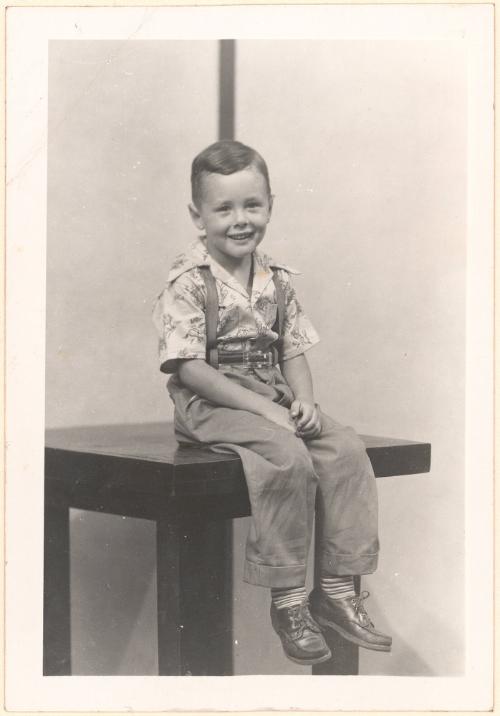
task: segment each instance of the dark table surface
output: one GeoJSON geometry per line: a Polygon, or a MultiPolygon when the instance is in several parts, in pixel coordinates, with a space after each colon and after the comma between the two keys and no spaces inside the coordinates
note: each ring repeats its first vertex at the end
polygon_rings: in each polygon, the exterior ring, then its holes
{"type": "MultiPolygon", "coordinates": [[[[218,454],[203,446],[190,447],[180,446],[174,436],[172,422],[157,423],[127,424],[84,426],[66,428],[46,430],[46,447],[55,449],[140,459],[150,461],[156,461],[167,464],[187,464],[203,462],[225,462],[233,460],[239,461],[238,456],[218,454]]],[[[370,436],[361,435],[369,453],[374,450],[400,448],[405,446],[419,448],[424,451],[428,444],[399,438],[370,436]]]]}
{"type": "MultiPolygon", "coordinates": [[[[174,436],[172,422],[154,423],[87,426],[48,430],[46,436],[46,480],[53,481],[103,486],[103,479],[107,488],[116,487],[166,496],[179,496],[183,494],[225,494],[245,489],[244,477],[239,457],[234,454],[218,454],[203,446],[179,446],[174,436]]],[[[428,472],[430,468],[430,444],[386,437],[362,436],[377,477],[414,474],[428,472]]]]}

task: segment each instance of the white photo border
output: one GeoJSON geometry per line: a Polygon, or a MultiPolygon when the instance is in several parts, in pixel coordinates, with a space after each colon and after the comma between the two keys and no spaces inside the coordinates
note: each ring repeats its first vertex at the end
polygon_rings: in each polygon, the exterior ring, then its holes
{"type": "Polygon", "coordinates": [[[493,605],[493,184],[493,5],[387,5],[288,5],[174,7],[10,7],[7,11],[7,123],[6,308],[7,330],[6,365],[7,474],[6,501],[6,706],[11,711],[152,711],[199,710],[246,711],[267,709],[296,710],[487,710],[492,707],[493,605]],[[44,405],[47,118],[48,40],[149,39],[218,39],[223,38],[357,38],[461,40],[467,44],[469,93],[468,130],[466,429],[466,665],[464,677],[291,677],[231,677],[231,681],[218,677],[42,677],[43,496],[44,405]]]}

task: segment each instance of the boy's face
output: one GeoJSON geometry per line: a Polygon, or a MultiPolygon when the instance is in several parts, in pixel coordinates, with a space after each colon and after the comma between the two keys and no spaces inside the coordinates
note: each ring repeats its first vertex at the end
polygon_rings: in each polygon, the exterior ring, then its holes
{"type": "Polygon", "coordinates": [[[245,258],[253,253],[264,237],[272,208],[272,198],[269,194],[264,176],[251,166],[240,171],[227,175],[212,173],[203,177],[201,184],[201,196],[197,207],[190,205],[190,214],[197,228],[206,232],[207,247],[210,254],[220,263],[233,265],[244,262],[245,258]]]}

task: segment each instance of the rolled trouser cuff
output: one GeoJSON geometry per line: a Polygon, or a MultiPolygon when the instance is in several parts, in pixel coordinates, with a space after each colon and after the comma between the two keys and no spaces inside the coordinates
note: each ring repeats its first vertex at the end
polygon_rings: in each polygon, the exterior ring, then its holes
{"type": "Polygon", "coordinates": [[[321,557],[321,575],[344,576],[369,574],[376,571],[378,563],[378,552],[373,554],[355,555],[351,555],[347,554],[325,555],[321,557]]]}
{"type": "Polygon", "coordinates": [[[305,584],[306,572],[306,564],[302,564],[285,566],[271,566],[257,563],[246,560],[244,566],[244,573],[243,580],[250,584],[266,587],[281,587],[283,588],[301,586],[305,584]]]}

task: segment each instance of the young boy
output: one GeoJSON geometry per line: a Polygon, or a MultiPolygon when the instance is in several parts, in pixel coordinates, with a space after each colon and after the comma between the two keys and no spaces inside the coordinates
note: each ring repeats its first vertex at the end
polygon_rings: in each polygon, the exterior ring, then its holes
{"type": "Polygon", "coordinates": [[[364,596],[355,595],[353,576],[375,571],[378,553],[376,488],[373,472],[363,444],[351,428],[341,426],[322,412],[316,402],[305,352],[320,340],[297,300],[290,278],[296,271],[258,251],[272,213],[273,199],[266,162],[256,151],[236,141],[220,141],[206,148],[192,162],[190,216],[201,235],[172,265],[166,287],[155,305],[154,319],[160,334],[161,371],[173,374],[167,386],[175,405],[175,430],[180,441],[209,444],[213,449],[234,452],[240,455],[248,487],[252,518],[246,549],[244,580],[271,589],[271,620],[287,656],[298,664],[317,664],[332,657],[320,628],[331,628],[359,646],[389,652],[392,638],[376,631],[363,606],[364,596]],[[320,528],[321,584],[308,596],[305,589],[306,566],[315,509],[320,528]]]}

